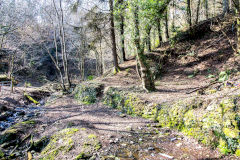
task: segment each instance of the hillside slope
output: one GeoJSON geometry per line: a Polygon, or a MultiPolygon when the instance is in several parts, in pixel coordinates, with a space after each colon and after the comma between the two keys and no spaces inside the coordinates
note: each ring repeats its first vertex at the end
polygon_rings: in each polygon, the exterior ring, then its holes
{"type": "MultiPolygon", "coordinates": [[[[240,142],[238,141],[240,132],[239,119],[240,113],[239,102],[240,88],[239,56],[235,55],[233,50],[235,33],[232,29],[231,16],[224,18],[222,23],[227,22],[223,29],[214,32],[209,29],[209,32],[193,39],[187,39],[172,45],[166,43],[163,47],[159,47],[150,53],[146,53],[151,68],[156,78],[155,82],[157,90],[151,93],[144,92],[137,74],[135,60],[130,60],[120,66],[125,69],[116,74],[98,78],[85,84],[79,85],[76,89],[76,98],[83,102],[88,103],[88,98],[78,95],[83,95],[92,96],[87,93],[91,90],[96,92],[96,96],[102,97],[104,103],[114,108],[117,108],[131,115],[136,115],[151,119],[157,122],[162,127],[167,127],[176,128],[186,134],[193,137],[202,143],[213,148],[218,148],[222,154],[234,153],[240,157],[240,142]]],[[[207,22],[209,27],[212,27],[211,23],[207,22]]]]}

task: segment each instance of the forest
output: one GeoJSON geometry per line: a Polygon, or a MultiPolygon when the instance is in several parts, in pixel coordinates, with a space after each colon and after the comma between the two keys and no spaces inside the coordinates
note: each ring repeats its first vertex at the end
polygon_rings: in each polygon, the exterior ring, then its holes
{"type": "Polygon", "coordinates": [[[240,159],[240,0],[0,0],[0,160],[172,160],[234,160],[240,159]]]}

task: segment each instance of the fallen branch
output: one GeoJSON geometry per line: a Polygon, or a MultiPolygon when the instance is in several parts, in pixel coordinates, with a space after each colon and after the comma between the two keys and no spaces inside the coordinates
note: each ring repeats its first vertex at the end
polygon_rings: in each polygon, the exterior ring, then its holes
{"type": "Polygon", "coordinates": [[[216,81],[214,82],[209,84],[205,86],[200,87],[188,92],[186,92],[186,94],[190,94],[199,90],[205,89],[213,85],[219,83],[223,83],[221,82],[216,81]]]}
{"type": "Polygon", "coordinates": [[[24,93],[24,96],[30,101],[37,105],[40,104],[39,102],[32,97],[26,93],[24,93]]]}

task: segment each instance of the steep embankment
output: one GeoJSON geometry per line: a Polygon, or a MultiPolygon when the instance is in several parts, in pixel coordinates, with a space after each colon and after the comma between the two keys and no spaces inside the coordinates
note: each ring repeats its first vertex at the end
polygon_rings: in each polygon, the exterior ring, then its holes
{"type": "Polygon", "coordinates": [[[206,34],[196,31],[196,35],[202,34],[200,38],[184,40],[173,45],[166,45],[157,49],[151,53],[146,54],[151,65],[151,70],[155,73],[156,80],[156,85],[157,91],[152,93],[145,93],[141,88],[139,79],[135,70],[135,64],[134,60],[126,62],[121,66],[126,69],[115,75],[109,75],[88,83],[79,85],[76,91],[76,98],[85,103],[91,103],[98,99],[97,96],[102,97],[104,104],[119,109],[123,112],[132,115],[141,116],[156,121],[160,127],[168,127],[175,128],[187,135],[193,137],[202,143],[213,148],[217,148],[223,154],[233,153],[240,157],[240,143],[239,139],[240,127],[240,107],[239,102],[240,88],[239,56],[233,55],[234,40],[235,34],[231,27],[231,17],[225,17],[224,21],[228,20],[228,24],[216,32],[209,30],[213,27],[210,22],[206,22],[206,27],[209,27],[208,33],[206,34]],[[103,87],[104,93],[100,92],[103,87]]]}

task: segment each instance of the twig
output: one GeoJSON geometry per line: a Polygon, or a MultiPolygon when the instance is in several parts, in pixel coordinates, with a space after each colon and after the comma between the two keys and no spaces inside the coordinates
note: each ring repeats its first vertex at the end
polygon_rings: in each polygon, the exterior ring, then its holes
{"type": "Polygon", "coordinates": [[[203,86],[188,92],[186,92],[186,94],[190,94],[199,90],[208,88],[209,87],[212,85],[219,83],[223,83],[221,82],[216,81],[214,82],[209,84],[205,86],[203,86]]]}

